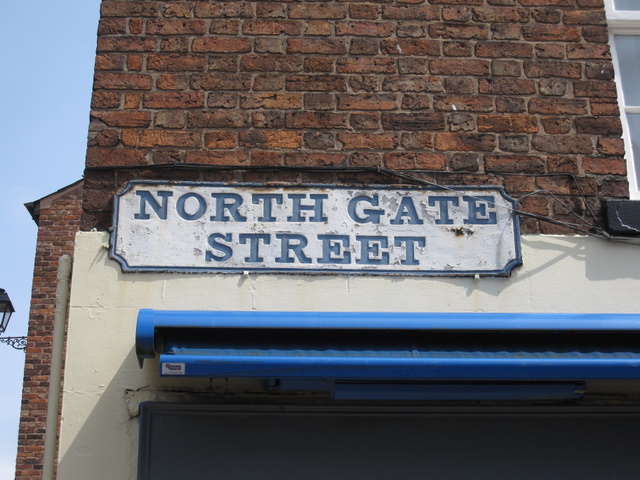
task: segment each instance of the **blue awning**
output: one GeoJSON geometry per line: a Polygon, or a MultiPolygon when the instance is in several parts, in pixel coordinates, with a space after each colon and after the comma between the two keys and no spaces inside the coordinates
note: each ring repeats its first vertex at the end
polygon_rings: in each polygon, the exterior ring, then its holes
{"type": "Polygon", "coordinates": [[[159,356],[161,376],[284,378],[312,379],[326,378],[362,381],[493,381],[620,379],[640,379],[640,314],[430,313],[170,311],[144,310],[139,311],[136,339],[136,352],[141,364],[147,358],[159,356]]]}

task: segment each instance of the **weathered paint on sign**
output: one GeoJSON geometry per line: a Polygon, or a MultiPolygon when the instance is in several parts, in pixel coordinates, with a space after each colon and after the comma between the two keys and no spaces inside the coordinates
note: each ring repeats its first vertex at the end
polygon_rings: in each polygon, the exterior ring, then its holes
{"type": "Polygon", "coordinates": [[[165,183],[140,181],[130,183],[122,194],[117,194],[110,254],[120,262],[124,271],[185,271],[244,272],[248,271],[334,273],[459,275],[508,275],[514,267],[521,264],[518,223],[514,213],[515,203],[500,187],[471,187],[410,188],[311,186],[270,186],[239,184],[230,185],[207,183],[165,183]]]}

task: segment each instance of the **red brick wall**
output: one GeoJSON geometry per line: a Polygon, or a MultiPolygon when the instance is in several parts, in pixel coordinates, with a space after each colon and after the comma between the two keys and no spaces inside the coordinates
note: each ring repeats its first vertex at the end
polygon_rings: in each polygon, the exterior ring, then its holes
{"type": "MultiPolygon", "coordinates": [[[[519,0],[221,1],[175,1],[103,0],[98,43],[89,148],[84,228],[109,227],[112,194],[128,179],[143,177],[205,179],[279,179],[285,181],[312,181],[314,176],[295,171],[260,177],[250,170],[260,167],[376,167],[415,171],[418,177],[441,184],[501,184],[516,198],[541,188],[562,196],[570,207],[584,215],[583,193],[596,213],[603,197],[622,197],[628,194],[621,131],[602,0],[519,0]],[[238,174],[160,170],[156,166],[176,163],[236,167],[247,170],[238,174]]],[[[566,209],[549,195],[533,195],[522,202],[522,209],[561,220],[571,218],[566,209]]],[[[333,173],[321,179],[357,183],[361,181],[398,182],[388,177],[333,173]]],[[[556,226],[525,218],[524,231],[556,231],[556,226]]]]}
{"type": "Polygon", "coordinates": [[[38,224],[39,224],[34,272],[26,354],[16,469],[16,479],[23,480],[41,479],[42,467],[52,346],[57,272],[59,258],[65,254],[72,255],[75,235],[79,228],[81,214],[82,184],[78,184],[40,211],[38,224]]]}

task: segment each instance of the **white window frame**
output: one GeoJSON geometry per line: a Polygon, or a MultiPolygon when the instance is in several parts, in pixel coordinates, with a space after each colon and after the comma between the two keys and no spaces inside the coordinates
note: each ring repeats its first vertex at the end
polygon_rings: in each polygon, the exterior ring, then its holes
{"type": "Polygon", "coordinates": [[[635,35],[640,36],[640,11],[630,11],[616,10],[614,4],[614,0],[604,0],[608,27],[609,31],[609,41],[616,80],[616,85],[622,125],[627,164],[630,198],[636,200],[640,200],[640,182],[638,178],[640,175],[640,158],[634,159],[630,133],[626,114],[631,113],[637,114],[640,113],[640,107],[626,107],[623,93],[619,65],[618,57],[614,40],[615,35],[635,35]]]}

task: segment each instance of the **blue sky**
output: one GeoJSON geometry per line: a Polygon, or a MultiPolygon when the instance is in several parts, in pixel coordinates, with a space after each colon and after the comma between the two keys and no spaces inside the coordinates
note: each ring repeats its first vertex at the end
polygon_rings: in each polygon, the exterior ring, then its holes
{"type": "MultiPolygon", "coordinates": [[[[16,310],[4,336],[26,336],[36,239],[36,226],[23,204],[39,199],[81,178],[84,164],[100,0],[68,0],[61,2],[46,0],[32,0],[28,2],[5,2],[0,20],[0,92],[0,136],[1,154],[0,223],[3,227],[0,237],[0,288],[6,289],[16,310]]],[[[24,353],[0,343],[0,478],[13,479],[21,396],[24,353]]]]}

